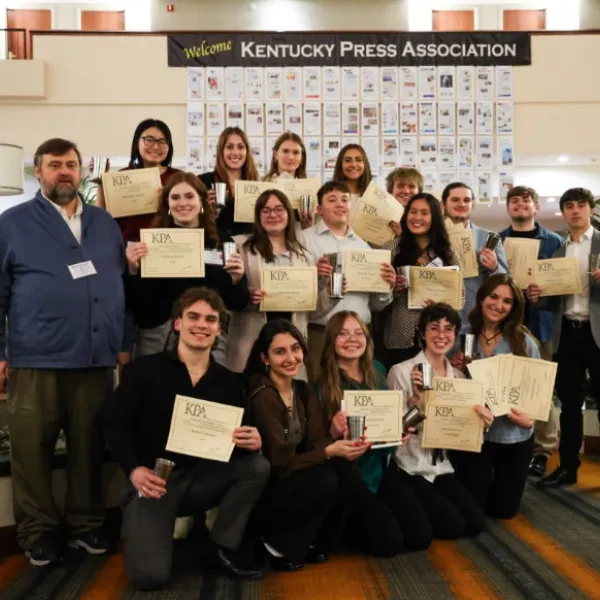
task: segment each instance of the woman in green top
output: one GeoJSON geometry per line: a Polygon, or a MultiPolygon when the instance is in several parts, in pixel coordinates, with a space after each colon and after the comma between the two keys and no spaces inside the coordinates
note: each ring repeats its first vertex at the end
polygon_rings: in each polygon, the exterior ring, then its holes
{"type": "MultiPolygon", "coordinates": [[[[356,313],[351,311],[341,311],[329,319],[325,331],[325,342],[320,364],[320,376],[315,385],[317,396],[322,403],[330,423],[330,434],[333,439],[341,439],[347,435],[346,413],[340,409],[344,390],[387,390],[386,373],[382,364],[373,361],[373,342],[366,325],[356,313]]],[[[351,549],[374,556],[386,557],[395,555],[404,549],[404,535],[390,508],[378,494],[379,485],[392,448],[370,450],[356,461],[362,473],[363,484],[356,495],[353,507],[344,532],[344,541],[351,549]]]]}

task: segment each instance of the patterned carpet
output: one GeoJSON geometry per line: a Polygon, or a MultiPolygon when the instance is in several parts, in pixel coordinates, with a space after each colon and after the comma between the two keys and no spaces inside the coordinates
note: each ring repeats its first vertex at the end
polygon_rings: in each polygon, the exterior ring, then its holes
{"type": "Polygon", "coordinates": [[[114,600],[118,599],[177,600],[358,600],[491,600],[502,599],[553,600],[600,599],[600,462],[587,459],[582,467],[578,486],[569,490],[542,491],[528,485],[520,516],[509,522],[489,521],[488,530],[476,539],[453,542],[435,542],[427,552],[401,555],[393,559],[380,560],[354,555],[336,555],[326,565],[305,567],[303,571],[292,574],[269,574],[263,581],[251,584],[234,582],[201,571],[197,555],[186,541],[178,547],[176,560],[177,567],[170,589],[157,593],[140,593],[128,587],[121,554],[104,557],[92,557],[73,551],[62,566],[41,570],[30,567],[22,555],[9,557],[0,563],[0,600],[114,600]]]}

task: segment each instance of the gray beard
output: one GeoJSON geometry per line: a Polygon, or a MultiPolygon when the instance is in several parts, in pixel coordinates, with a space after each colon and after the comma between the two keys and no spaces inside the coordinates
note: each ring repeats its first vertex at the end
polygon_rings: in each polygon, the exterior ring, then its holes
{"type": "Polygon", "coordinates": [[[77,197],[77,190],[72,184],[68,184],[70,185],[59,192],[57,187],[49,191],[49,199],[60,206],[64,206],[68,204],[72,201],[77,197]]]}

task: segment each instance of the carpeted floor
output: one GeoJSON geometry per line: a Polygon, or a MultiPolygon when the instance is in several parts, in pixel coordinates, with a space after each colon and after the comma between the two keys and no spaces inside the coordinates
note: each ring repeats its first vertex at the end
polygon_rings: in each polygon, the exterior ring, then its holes
{"type": "Polygon", "coordinates": [[[541,600],[600,599],[600,461],[586,460],[582,467],[578,487],[567,490],[544,491],[528,486],[520,515],[510,522],[489,521],[488,530],[476,539],[453,542],[435,542],[427,552],[401,555],[393,559],[379,560],[356,555],[335,555],[326,565],[305,567],[303,571],[292,574],[270,574],[261,582],[244,584],[201,572],[197,554],[187,541],[178,546],[173,582],[169,589],[158,593],[140,593],[128,587],[121,553],[105,557],[92,557],[73,551],[62,566],[39,570],[29,566],[24,556],[11,556],[0,563],[0,600],[115,600],[119,599],[178,600],[422,600],[464,599],[469,600],[515,599],[541,600]]]}

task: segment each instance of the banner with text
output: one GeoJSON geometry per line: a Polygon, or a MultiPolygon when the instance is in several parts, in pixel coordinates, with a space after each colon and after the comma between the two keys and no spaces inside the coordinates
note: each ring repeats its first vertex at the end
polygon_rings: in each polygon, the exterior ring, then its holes
{"type": "Polygon", "coordinates": [[[409,66],[434,65],[531,65],[531,34],[522,32],[426,33],[233,33],[181,33],[168,35],[168,64],[172,67],[217,66],[261,67],[278,66],[409,66]]]}

